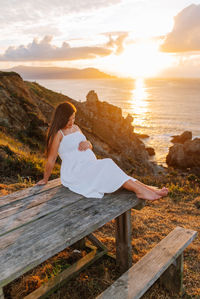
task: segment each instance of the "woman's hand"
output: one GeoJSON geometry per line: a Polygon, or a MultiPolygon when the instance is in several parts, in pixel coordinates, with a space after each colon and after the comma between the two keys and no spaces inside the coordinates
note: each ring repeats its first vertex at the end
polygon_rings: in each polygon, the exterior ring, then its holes
{"type": "Polygon", "coordinates": [[[48,181],[44,179],[43,179],[39,181],[35,184],[38,185],[42,185],[47,184],[48,181]]]}
{"type": "Polygon", "coordinates": [[[88,141],[83,141],[79,143],[79,145],[78,150],[82,151],[86,151],[87,149],[91,149],[92,147],[91,143],[88,141]]]}

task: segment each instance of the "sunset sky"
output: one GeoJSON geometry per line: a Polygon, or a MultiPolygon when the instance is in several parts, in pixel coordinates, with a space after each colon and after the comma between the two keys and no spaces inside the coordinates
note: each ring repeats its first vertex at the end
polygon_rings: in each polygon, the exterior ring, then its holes
{"type": "Polygon", "coordinates": [[[62,0],[58,1],[54,0],[49,1],[39,0],[0,0],[1,7],[0,22],[0,69],[4,69],[18,65],[45,66],[78,67],[78,68],[95,67],[103,71],[121,76],[144,77],[158,76],[171,77],[200,77],[200,0],[150,0],[62,0]]]}

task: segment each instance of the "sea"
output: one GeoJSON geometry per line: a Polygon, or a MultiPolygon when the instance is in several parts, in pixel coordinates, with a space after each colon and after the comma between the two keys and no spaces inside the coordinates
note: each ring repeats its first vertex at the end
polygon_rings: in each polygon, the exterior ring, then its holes
{"type": "Polygon", "coordinates": [[[172,136],[180,134],[187,130],[192,131],[193,138],[200,137],[200,79],[170,79],[156,78],[150,79],[139,78],[135,79],[97,79],[47,80],[36,80],[36,82],[51,90],[61,93],[81,102],[86,100],[86,96],[90,90],[94,90],[97,94],[100,101],[105,101],[121,108],[124,118],[129,114],[133,117],[134,132],[142,134],[147,134],[149,137],[142,140],[146,146],[155,148],[156,155],[150,158],[150,159],[160,165],[166,166],[166,156],[169,150],[169,147],[173,145],[170,141],[172,136]]]}

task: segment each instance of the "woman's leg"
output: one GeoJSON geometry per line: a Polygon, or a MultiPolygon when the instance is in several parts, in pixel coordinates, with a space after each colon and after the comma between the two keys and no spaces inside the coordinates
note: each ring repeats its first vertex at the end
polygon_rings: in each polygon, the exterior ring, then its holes
{"type": "Polygon", "coordinates": [[[123,185],[124,188],[130,191],[131,191],[135,192],[137,197],[145,200],[149,200],[153,201],[161,198],[163,196],[156,193],[156,192],[150,189],[145,185],[137,181],[134,181],[130,179],[131,180],[126,181],[123,185]]]}
{"type": "Polygon", "coordinates": [[[141,182],[137,180],[137,184],[139,184],[144,187],[148,188],[148,189],[153,191],[157,194],[161,196],[167,196],[168,192],[168,189],[165,187],[164,187],[161,189],[158,188],[153,186],[146,185],[141,182]]]}

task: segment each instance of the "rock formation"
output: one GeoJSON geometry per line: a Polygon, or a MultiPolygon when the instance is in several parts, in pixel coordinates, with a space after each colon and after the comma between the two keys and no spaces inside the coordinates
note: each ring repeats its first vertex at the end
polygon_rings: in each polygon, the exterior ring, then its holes
{"type": "Polygon", "coordinates": [[[154,148],[150,147],[146,147],[146,150],[150,156],[151,156],[155,155],[155,151],[154,148]]]}
{"type": "Polygon", "coordinates": [[[191,132],[185,132],[179,136],[178,141],[180,143],[175,143],[171,148],[170,146],[169,152],[166,158],[166,163],[170,166],[176,167],[181,169],[192,168],[199,168],[200,166],[200,138],[196,138],[192,141],[190,138],[192,134],[191,132]]]}
{"type": "Polygon", "coordinates": [[[183,132],[181,135],[179,135],[171,136],[174,138],[170,141],[173,143],[179,143],[183,144],[184,142],[188,140],[192,140],[192,132],[188,131],[183,132]]]}
{"type": "MultiPolygon", "coordinates": [[[[19,139],[29,145],[33,149],[41,149],[45,139],[46,129],[51,118],[54,108],[51,104],[51,97],[48,101],[46,94],[44,97],[44,91],[39,89],[37,83],[24,82],[18,73],[10,72],[0,72],[0,130],[14,137],[19,139]]],[[[65,100],[71,98],[65,97],[65,100]]]]}
{"type": "MultiPolygon", "coordinates": [[[[86,136],[89,132],[99,140],[94,141],[94,148],[98,154],[108,156],[117,161],[120,166],[129,169],[137,169],[137,172],[144,171],[145,168],[147,172],[152,171],[152,165],[148,159],[148,153],[146,152],[144,143],[140,139],[135,136],[132,124],[133,120],[132,116],[128,114],[126,118],[122,117],[122,109],[106,102],[101,102],[98,98],[97,94],[92,90],[88,94],[86,97],[86,102],[82,102],[79,106],[79,110],[77,114],[77,118],[80,125],[85,130],[86,136]],[[101,150],[101,148],[99,141],[106,143],[106,151],[104,146],[101,150]]],[[[90,133],[87,138],[93,138],[90,133]]]]}

